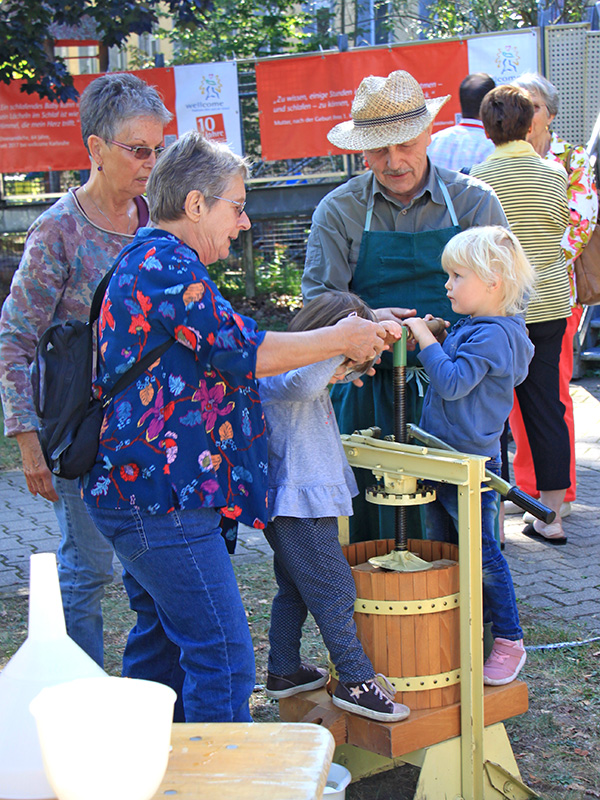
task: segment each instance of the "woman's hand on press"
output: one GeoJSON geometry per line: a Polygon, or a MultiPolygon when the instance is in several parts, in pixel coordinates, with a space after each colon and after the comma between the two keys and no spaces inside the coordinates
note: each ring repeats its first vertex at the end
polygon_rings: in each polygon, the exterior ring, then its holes
{"type": "Polygon", "coordinates": [[[379,323],[373,322],[357,316],[349,316],[337,322],[333,329],[339,335],[343,354],[350,360],[360,363],[376,358],[382,351],[390,348],[386,341],[389,334],[385,327],[379,323]]]}
{"type": "Polygon", "coordinates": [[[36,431],[30,431],[15,435],[21,452],[23,468],[28,488],[33,496],[39,495],[52,502],[58,501],[58,496],[52,482],[52,474],[46,464],[36,431]]]}

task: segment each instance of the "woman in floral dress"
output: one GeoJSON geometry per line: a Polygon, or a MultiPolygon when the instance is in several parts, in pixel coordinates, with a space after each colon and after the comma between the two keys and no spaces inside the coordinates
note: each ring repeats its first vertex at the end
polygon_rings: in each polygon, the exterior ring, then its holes
{"type": "Polygon", "coordinates": [[[361,363],[385,349],[387,334],[381,324],[351,316],[332,327],[300,333],[259,332],[253,320],[237,315],[210,278],[205,266],[228,256],[231,241],[251,225],[245,210],[246,163],[223,145],[208,142],[192,131],[166,150],[147,185],[152,226],[141,229],[130,246],[124,249],[105,296],[100,316],[100,370],[96,388],[100,396],[135,362],[163,342],[172,340],[172,346],[135,382],[118,395],[106,408],[96,463],[83,482],[83,495],[93,521],[114,547],[124,567],[124,583],[137,618],[124,652],[123,675],[166,683],[178,692],[175,719],[189,721],[251,721],[248,702],[255,681],[254,652],[246,617],[219,524],[221,514],[260,529],[267,520],[267,453],[265,428],[256,379],[342,354],[361,363]]]}

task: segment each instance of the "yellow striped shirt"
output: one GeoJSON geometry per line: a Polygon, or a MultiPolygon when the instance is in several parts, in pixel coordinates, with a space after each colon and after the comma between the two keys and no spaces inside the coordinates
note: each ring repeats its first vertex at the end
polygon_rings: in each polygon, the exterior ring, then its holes
{"type": "Polygon", "coordinates": [[[570,301],[568,276],[561,241],[569,220],[569,213],[566,194],[567,182],[566,172],[560,164],[543,160],[526,141],[520,140],[501,145],[482,163],[473,167],[470,174],[491,186],[499,198],[512,230],[519,240],[537,275],[535,293],[530,300],[526,314],[526,323],[555,320],[570,316],[570,301]]]}

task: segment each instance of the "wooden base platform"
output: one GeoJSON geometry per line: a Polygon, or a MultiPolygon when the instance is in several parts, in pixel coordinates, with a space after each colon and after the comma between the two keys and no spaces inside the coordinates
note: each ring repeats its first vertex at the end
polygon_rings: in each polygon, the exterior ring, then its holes
{"type": "MultiPolygon", "coordinates": [[[[337,745],[350,744],[388,758],[394,758],[460,736],[460,702],[445,707],[412,711],[410,717],[400,722],[388,724],[379,722],[346,712],[334,706],[326,690],[322,690],[301,693],[279,701],[280,718],[284,722],[309,722],[321,724],[330,730],[337,745]]],[[[526,683],[517,680],[505,686],[484,688],[484,725],[488,726],[528,711],[528,696],[526,683]]]]}

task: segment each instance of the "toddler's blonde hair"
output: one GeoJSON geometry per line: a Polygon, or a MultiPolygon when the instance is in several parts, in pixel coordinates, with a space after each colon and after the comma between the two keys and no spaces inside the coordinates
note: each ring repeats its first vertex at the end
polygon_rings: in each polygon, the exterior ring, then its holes
{"type": "Polygon", "coordinates": [[[506,228],[499,226],[471,227],[453,237],[446,246],[442,254],[442,266],[446,272],[455,266],[461,266],[471,270],[486,284],[491,285],[497,280],[501,280],[502,294],[502,309],[506,315],[515,315],[525,311],[534,290],[536,274],[516,236],[506,228]]]}

